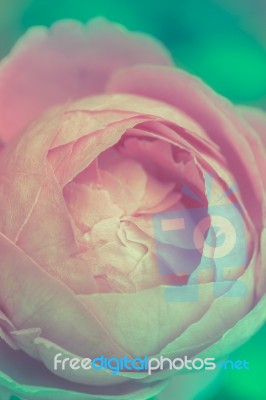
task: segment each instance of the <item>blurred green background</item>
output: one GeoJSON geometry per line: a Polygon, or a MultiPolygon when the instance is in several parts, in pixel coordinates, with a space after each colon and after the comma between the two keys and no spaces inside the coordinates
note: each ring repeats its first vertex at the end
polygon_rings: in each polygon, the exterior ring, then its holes
{"type": "Polygon", "coordinates": [[[0,56],[5,55],[16,40],[27,28],[33,25],[44,25],[48,26],[58,19],[67,18],[74,18],[84,22],[97,15],[102,15],[114,21],[125,25],[128,29],[143,31],[151,34],[159,39],[168,47],[178,65],[199,76],[220,93],[237,102],[256,104],[266,108],[266,0],[162,0],[137,0],[133,1],[123,0],[8,0],[0,0],[0,56]]]}
{"type": "Polygon", "coordinates": [[[265,371],[266,347],[266,325],[245,344],[229,355],[228,358],[234,361],[241,360],[245,360],[249,362],[250,370],[236,370],[223,370],[216,381],[202,393],[200,393],[194,400],[266,400],[266,386],[265,381],[266,375],[265,371]]]}
{"type": "MultiPolygon", "coordinates": [[[[137,0],[133,1],[123,0],[8,0],[0,0],[0,58],[5,57],[19,36],[32,25],[44,25],[49,26],[58,19],[74,18],[84,22],[96,16],[101,15],[115,22],[125,25],[128,29],[146,32],[160,39],[171,52],[177,65],[197,75],[216,90],[236,103],[244,103],[266,108],[266,0],[137,0]]],[[[231,360],[244,359],[249,360],[251,367],[250,371],[224,371],[209,389],[199,395],[195,400],[266,400],[265,382],[266,336],[266,326],[247,343],[230,356],[231,360]]],[[[175,392],[173,396],[170,400],[175,400],[175,392]]]]}

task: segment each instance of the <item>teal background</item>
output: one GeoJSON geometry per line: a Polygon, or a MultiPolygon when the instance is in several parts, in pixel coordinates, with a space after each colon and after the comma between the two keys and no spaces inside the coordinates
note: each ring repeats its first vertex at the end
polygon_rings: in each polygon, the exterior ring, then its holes
{"type": "Polygon", "coordinates": [[[19,36],[29,27],[33,25],[44,25],[48,26],[58,19],[67,18],[74,18],[84,22],[91,18],[100,15],[104,16],[115,22],[125,25],[128,29],[146,32],[158,38],[168,47],[178,65],[199,76],[219,92],[236,102],[255,104],[259,104],[266,107],[266,30],[265,26],[266,12],[266,0],[260,0],[155,0],[137,0],[133,1],[121,0],[11,0],[0,2],[0,54],[5,55],[19,36]]]}
{"type": "MultiPolygon", "coordinates": [[[[44,25],[49,26],[58,19],[74,18],[84,22],[96,16],[101,15],[132,30],[142,31],[150,34],[162,41],[172,54],[177,65],[197,75],[216,90],[236,103],[244,103],[266,108],[266,0],[144,0],[129,1],[125,0],[11,0],[7,1],[1,0],[0,7],[0,57],[4,57],[20,35],[33,25],[44,25]]],[[[246,344],[230,355],[231,360],[244,359],[250,362],[251,371],[223,371],[215,383],[203,393],[199,394],[195,400],[266,400],[265,379],[265,369],[266,353],[265,349],[266,325],[246,344]]],[[[174,392],[171,400],[175,399],[174,392]]]]}

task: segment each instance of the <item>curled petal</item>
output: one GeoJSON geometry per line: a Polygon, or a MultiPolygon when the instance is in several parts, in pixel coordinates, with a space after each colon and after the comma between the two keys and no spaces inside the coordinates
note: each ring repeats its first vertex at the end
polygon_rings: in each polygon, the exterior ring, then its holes
{"type": "MultiPolygon", "coordinates": [[[[68,381],[67,379],[61,378],[50,372],[49,369],[37,361],[22,353],[11,349],[0,340],[0,385],[1,395],[5,394],[9,394],[8,399],[15,395],[26,400],[53,400],[56,398],[67,400],[97,400],[135,400],[136,398],[140,400],[145,400],[151,396],[155,396],[163,390],[166,386],[168,382],[162,381],[146,384],[140,380],[117,385],[96,386],[90,383],[81,385],[77,383],[68,381]]],[[[40,354],[45,346],[50,348],[46,356],[45,363],[51,365],[49,359],[52,355],[53,345],[47,341],[39,339],[38,343],[40,354]]],[[[54,345],[54,351],[61,349],[54,345]]],[[[66,350],[61,352],[66,354],[66,350]]],[[[99,377],[99,370],[97,374],[99,377]]]]}
{"type": "Polygon", "coordinates": [[[40,328],[44,337],[52,341],[74,353],[82,356],[84,352],[96,356],[103,353],[110,356],[129,354],[114,342],[107,328],[103,326],[97,316],[83,306],[73,292],[63,284],[46,273],[30,258],[4,236],[0,234],[1,273],[0,288],[0,306],[13,323],[16,329],[40,328]]]}
{"type": "Polygon", "coordinates": [[[265,111],[258,109],[250,107],[241,106],[239,109],[240,112],[244,118],[255,131],[259,136],[265,147],[266,147],[266,115],[265,111]]]}
{"type": "Polygon", "coordinates": [[[121,92],[154,98],[167,103],[186,113],[200,124],[208,135],[220,148],[227,160],[229,169],[233,173],[238,184],[246,207],[248,209],[256,227],[261,230],[262,224],[262,208],[261,199],[263,195],[263,187],[255,157],[242,131],[246,129],[245,125],[241,123],[237,112],[228,101],[219,96],[212,91],[199,80],[188,74],[180,70],[165,67],[147,66],[135,66],[127,68],[115,74],[109,83],[107,90],[111,93],[121,92]],[[255,194],[250,197],[250,193],[255,194]]]}

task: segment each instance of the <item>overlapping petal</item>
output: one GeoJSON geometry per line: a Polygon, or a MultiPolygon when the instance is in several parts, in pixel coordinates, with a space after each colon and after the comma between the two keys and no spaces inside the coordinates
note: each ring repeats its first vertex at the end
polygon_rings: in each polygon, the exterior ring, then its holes
{"type": "Polygon", "coordinates": [[[246,207],[249,211],[255,224],[258,228],[262,228],[262,205],[261,200],[263,196],[263,189],[260,171],[256,162],[254,154],[250,148],[248,143],[242,133],[246,128],[239,119],[237,112],[229,102],[217,95],[206,86],[199,80],[192,76],[180,70],[164,67],[150,66],[146,65],[126,68],[122,71],[116,73],[108,84],[107,90],[111,93],[120,92],[138,95],[160,100],[181,110],[197,121],[203,128],[208,135],[220,148],[227,161],[229,170],[233,173],[238,184],[246,207]],[[253,193],[252,199],[249,193],[253,193]]]}
{"type": "Polygon", "coordinates": [[[129,33],[121,27],[113,25],[101,18],[91,21],[86,27],[75,21],[65,21],[56,23],[50,30],[44,27],[36,27],[29,30],[2,65],[0,69],[0,126],[1,138],[6,142],[23,130],[28,124],[49,107],[59,103],[63,103],[104,91],[105,86],[112,73],[123,67],[143,63],[158,65],[172,65],[171,57],[163,47],[154,39],[144,34],[137,34],[129,33]]]}
{"type": "MultiPolygon", "coordinates": [[[[127,32],[102,20],[96,20],[83,27],[79,23],[67,22],[56,24],[49,30],[38,28],[28,34],[19,46],[0,68],[0,207],[3,212],[0,219],[0,386],[30,400],[67,399],[74,395],[78,399],[143,399],[156,394],[165,386],[164,380],[174,375],[176,371],[158,371],[153,374],[120,372],[116,376],[109,371],[54,371],[54,355],[60,351],[65,357],[118,357],[167,356],[171,358],[184,356],[223,357],[226,350],[232,350],[250,336],[265,321],[265,176],[266,161],[264,148],[266,119],[264,113],[244,108],[238,110],[195,78],[179,70],[171,68],[171,59],[158,43],[146,37],[127,32]],[[226,218],[234,224],[234,218],[239,216],[240,232],[238,238],[241,247],[232,251],[229,265],[220,264],[216,252],[207,242],[215,237],[215,206],[227,206],[226,218]],[[154,218],[173,211],[180,212],[197,239],[205,238],[193,256],[191,244],[184,233],[181,243],[183,251],[176,253],[179,243],[174,236],[160,235],[157,239],[154,218]],[[28,125],[45,110],[59,103],[64,104],[44,114],[36,124],[28,125]],[[205,225],[197,226],[196,208],[205,225]],[[47,68],[47,60],[53,63],[53,68],[47,68]],[[161,271],[161,262],[168,272],[161,271]],[[184,261],[189,265],[182,269],[184,261]]],[[[220,227],[223,232],[227,224],[223,219],[220,227]]]]}

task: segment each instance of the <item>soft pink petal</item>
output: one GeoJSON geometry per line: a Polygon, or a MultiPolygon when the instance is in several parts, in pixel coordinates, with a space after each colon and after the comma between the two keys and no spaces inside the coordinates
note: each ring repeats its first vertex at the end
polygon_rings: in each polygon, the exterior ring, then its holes
{"type": "Polygon", "coordinates": [[[266,295],[264,295],[260,301],[248,312],[240,319],[236,321],[235,325],[224,333],[221,339],[216,342],[211,346],[202,352],[199,356],[206,357],[222,357],[233,351],[238,347],[245,343],[249,338],[265,324],[266,318],[266,295]]]}
{"type": "Polygon", "coordinates": [[[123,219],[118,232],[118,235],[122,242],[127,246],[129,251],[134,250],[139,254],[139,260],[129,274],[128,278],[134,285],[135,291],[137,292],[144,289],[154,288],[159,285],[181,283],[180,276],[174,276],[174,274],[162,274],[158,266],[158,259],[156,253],[156,246],[153,235],[149,232],[153,229],[149,226],[150,220],[144,220],[141,229],[137,224],[137,220],[142,219],[140,218],[135,219],[132,217],[128,217],[123,219]],[[145,228],[146,228],[148,233],[147,234],[145,228]]]}
{"type": "Polygon", "coordinates": [[[136,288],[133,281],[129,277],[130,272],[134,269],[139,260],[141,256],[138,251],[133,248],[128,247],[121,245],[113,243],[108,243],[101,247],[101,248],[98,252],[97,277],[100,278],[106,282],[110,288],[110,292],[123,293],[128,293],[135,292],[136,288]]]}
{"type": "MultiPolygon", "coordinates": [[[[254,266],[256,261],[253,260],[249,267],[239,279],[231,282],[222,283],[216,282],[211,284],[213,293],[216,297],[207,312],[203,315],[199,317],[197,321],[189,326],[182,334],[173,341],[169,343],[161,350],[161,354],[172,357],[177,356],[188,355],[193,356],[207,347],[222,337],[225,332],[232,327],[242,318],[243,318],[253,305],[254,285],[254,266]],[[228,287],[224,294],[219,295],[219,287],[228,287]],[[240,290],[240,284],[243,285],[240,290]]],[[[225,347],[224,352],[229,351],[225,347]]],[[[200,285],[198,291],[202,290],[200,285]]],[[[216,355],[209,355],[213,357],[216,355]]]]}
{"type": "MultiPolygon", "coordinates": [[[[112,374],[112,371],[107,369],[97,370],[91,369],[86,371],[81,369],[76,371],[72,369],[67,364],[65,370],[60,369],[60,366],[56,372],[54,369],[54,358],[56,354],[61,353],[63,358],[69,357],[70,358],[77,358],[81,360],[82,358],[75,355],[58,346],[53,343],[46,340],[42,338],[35,339],[35,345],[37,349],[41,359],[48,369],[52,372],[61,377],[70,381],[85,385],[94,385],[98,387],[121,384],[123,382],[129,382],[132,378],[135,380],[139,380],[143,379],[146,375],[145,373],[124,373],[112,374]]],[[[86,357],[91,358],[89,354],[86,357]]]]}
{"type": "Polygon", "coordinates": [[[30,258],[4,236],[0,234],[1,273],[0,288],[0,306],[17,329],[40,328],[44,337],[81,356],[87,354],[93,356],[105,354],[109,356],[122,356],[128,353],[115,343],[110,335],[108,327],[103,326],[98,317],[91,311],[85,309],[71,290],[45,272],[30,258]]]}
{"type": "Polygon", "coordinates": [[[33,328],[17,330],[14,328],[11,334],[12,337],[15,342],[20,350],[22,350],[33,358],[40,361],[40,357],[36,348],[34,344],[34,340],[39,337],[41,333],[41,329],[39,328],[33,328]]]}
{"type": "MultiPolygon", "coordinates": [[[[105,386],[110,384],[114,384],[127,381],[131,378],[129,377],[118,376],[112,375],[110,370],[105,370],[99,371],[92,369],[88,371],[81,370],[77,371],[70,369],[69,365],[66,365],[66,369],[62,370],[59,364],[57,370],[54,369],[54,358],[56,354],[60,353],[62,354],[61,359],[68,357],[81,359],[83,358],[72,353],[50,341],[41,337],[41,329],[26,329],[12,332],[12,335],[16,342],[23,351],[32,357],[43,362],[43,363],[52,373],[69,381],[88,385],[92,384],[105,386]]],[[[87,354],[86,358],[91,358],[89,354],[87,354]]]]}
{"type": "Polygon", "coordinates": [[[21,230],[28,220],[36,204],[39,200],[40,194],[42,189],[45,184],[47,175],[45,159],[51,142],[60,124],[61,116],[61,110],[55,110],[46,114],[46,118],[34,125],[18,142],[14,142],[2,150],[0,160],[0,209],[5,210],[0,219],[0,231],[13,240],[17,239],[21,230]]]}
{"type": "Polygon", "coordinates": [[[15,343],[10,334],[11,331],[14,330],[14,326],[12,323],[3,312],[0,308],[0,339],[4,340],[11,348],[16,349],[17,349],[17,347],[15,343]]]}
{"type": "Polygon", "coordinates": [[[241,115],[252,129],[255,131],[253,132],[249,129],[247,130],[248,134],[247,133],[246,138],[252,150],[255,155],[258,166],[261,174],[261,178],[264,184],[265,191],[266,189],[266,176],[265,172],[266,168],[266,113],[261,110],[249,107],[239,107],[238,109],[241,115]]]}
{"type": "MultiPolygon", "coordinates": [[[[113,385],[97,387],[93,384],[83,385],[69,381],[66,376],[63,379],[56,375],[43,365],[20,351],[14,351],[11,349],[0,340],[0,368],[6,379],[4,389],[0,383],[1,395],[7,393],[2,391],[8,388],[9,398],[15,395],[21,398],[25,399],[25,391],[27,394],[27,400],[53,400],[60,395],[60,399],[69,400],[100,400],[125,400],[146,399],[156,395],[167,385],[167,382],[162,381],[146,384],[145,380],[137,379],[140,372],[133,377],[129,372],[128,375],[133,380],[117,385],[113,385]]],[[[36,349],[38,344],[39,352],[47,366],[51,365],[51,359],[53,351],[60,352],[67,354],[66,350],[59,347],[50,342],[41,338],[37,340],[36,349]]],[[[100,374],[102,382],[104,377],[100,374]]],[[[120,380],[121,378],[124,374],[120,374],[120,380]]],[[[99,370],[96,375],[99,376],[99,370]]]]}
{"type": "MultiPolygon", "coordinates": [[[[143,199],[142,198],[141,209],[137,212],[148,212],[148,210],[152,209],[156,206],[160,204],[172,193],[173,193],[173,189],[175,188],[176,184],[175,182],[169,182],[163,183],[156,179],[150,174],[147,175],[148,178],[145,193],[143,199]]],[[[180,195],[177,192],[176,195],[180,195]]]]}
{"type": "Polygon", "coordinates": [[[248,144],[242,132],[245,128],[231,104],[220,97],[213,92],[206,86],[192,76],[180,70],[161,67],[147,66],[136,66],[124,70],[116,74],[111,80],[108,86],[108,91],[112,93],[116,92],[129,93],[154,98],[165,102],[176,107],[189,115],[199,123],[205,130],[213,141],[220,146],[222,152],[228,160],[228,167],[234,174],[243,196],[244,202],[250,213],[256,226],[261,229],[262,213],[261,199],[262,197],[262,183],[260,179],[260,174],[256,162],[255,157],[248,144]],[[251,197],[250,193],[255,193],[251,197]]]}
{"type": "MultiPolygon", "coordinates": [[[[181,127],[168,121],[159,121],[151,120],[140,124],[136,127],[132,129],[128,129],[125,137],[119,150],[123,153],[134,158],[144,165],[146,170],[153,173],[153,175],[164,181],[171,179],[176,182],[178,188],[182,191],[185,187],[200,197],[202,202],[206,203],[204,199],[204,185],[202,185],[205,175],[213,176],[217,180],[222,181],[222,185],[230,192],[232,187],[236,199],[239,205],[243,206],[243,202],[232,173],[228,171],[228,167],[226,159],[221,153],[218,147],[207,141],[203,138],[190,136],[192,133],[181,127]]],[[[248,216],[245,210],[244,211],[246,219],[248,216]]]]}
{"type": "MultiPolygon", "coordinates": [[[[0,222],[2,232],[12,240],[17,241],[24,250],[29,252],[43,266],[49,265],[50,273],[57,263],[66,262],[72,254],[76,253],[77,249],[67,212],[61,192],[54,178],[50,167],[46,162],[46,156],[50,146],[56,135],[61,121],[61,111],[55,110],[24,134],[19,141],[13,143],[8,147],[4,148],[1,154],[0,165],[1,174],[0,179],[0,207],[5,210],[0,222]],[[47,256],[47,246],[50,248],[47,256]]],[[[107,147],[117,142],[127,128],[145,120],[145,117],[136,117],[122,122],[117,122],[118,126],[110,126],[103,132],[99,131],[96,137],[92,134],[87,137],[79,139],[84,143],[77,141],[73,147],[72,161],[76,168],[69,167],[69,172],[72,176],[66,178],[71,179],[75,173],[77,174],[92,161],[102,151],[107,147]]]]}
{"type": "Polygon", "coordinates": [[[130,187],[126,185],[124,185],[119,181],[117,177],[113,176],[109,171],[101,170],[100,173],[103,187],[107,190],[110,195],[112,199],[113,203],[117,204],[123,211],[123,214],[129,215],[137,210],[140,202],[130,187]]]}
{"type": "Polygon", "coordinates": [[[75,102],[68,105],[63,115],[61,123],[56,135],[51,146],[51,150],[61,146],[75,141],[92,132],[94,132],[107,127],[111,124],[117,122],[136,116],[136,112],[109,109],[112,107],[112,98],[110,98],[109,105],[106,110],[93,110],[96,102],[102,99],[102,96],[93,96],[82,100],[84,109],[74,109],[79,102],[75,102]]]}
{"type": "MultiPolygon", "coordinates": [[[[214,294],[217,289],[221,294],[216,298],[206,313],[193,323],[179,336],[174,340],[166,345],[155,357],[163,356],[172,358],[179,357],[186,355],[190,357],[214,357],[218,360],[234,350],[251,336],[265,320],[265,296],[254,309],[250,309],[253,305],[254,283],[253,275],[254,263],[257,261],[256,256],[245,273],[237,282],[228,282],[228,287],[213,286],[214,294]],[[239,291],[239,282],[245,285],[246,291],[242,296],[239,291]]],[[[152,375],[148,378],[148,382],[152,382],[159,378],[170,378],[178,372],[165,369],[164,371],[152,375]]],[[[200,285],[199,290],[202,290],[200,285]]]]}
{"type": "MultiPolygon", "coordinates": [[[[210,306],[213,300],[213,289],[212,284],[204,284],[200,290],[200,295],[197,301],[177,302],[170,302],[165,300],[165,287],[157,287],[152,289],[144,290],[138,293],[106,294],[93,294],[89,296],[78,296],[84,304],[89,310],[93,310],[99,317],[103,324],[108,326],[111,335],[120,345],[126,348],[133,357],[156,354],[170,341],[173,340],[178,336],[190,325],[201,317],[207,310],[210,306]]],[[[186,290],[185,286],[173,287],[177,294],[182,295],[186,290]]]]}
{"type": "Polygon", "coordinates": [[[43,27],[32,28],[21,40],[19,44],[3,64],[0,71],[0,114],[1,136],[5,142],[19,132],[43,111],[55,104],[103,92],[107,81],[114,72],[123,67],[141,63],[160,65],[172,65],[171,60],[165,49],[155,40],[143,34],[130,33],[100,18],[91,21],[86,27],[75,21],[65,21],[57,23],[49,30],[43,27]]]}
{"type": "Polygon", "coordinates": [[[210,175],[214,175],[217,169],[222,178],[228,180],[230,176],[223,169],[224,165],[205,155],[196,148],[194,149],[189,143],[189,149],[177,146],[175,142],[179,142],[178,132],[170,132],[177,137],[173,141],[167,142],[164,134],[164,125],[156,121],[152,122],[150,121],[143,124],[139,124],[138,128],[128,129],[125,137],[122,143],[118,148],[121,153],[136,160],[143,165],[148,172],[159,181],[168,182],[175,182],[176,188],[181,192],[186,186],[200,198],[202,203],[206,204],[205,195],[204,172],[209,171],[210,175]],[[139,129],[143,126],[148,127],[151,122],[152,126],[160,131],[160,136],[155,135],[154,131],[148,132],[145,128],[139,129]],[[150,136],[153,140],[147,140],[150,136]]]}
{"type": "Polygon", "coordinates": [[[38,197],[28,217],[20,231],[16,239],[16,244],[28,254],[42,266],[55,264],[63,261],[78,251],[68,213],[62,193],[48,164],[46,168],[46,172],[45,181],[40,189],[38,197]]]}
{"type": "Polygon", "coordinates": [[[244,118],[255,131],[259,136],[265,147],[266,147],[266,114],[265,110],[261,110],[261,109],[243,106],[239,107],[240,112],[244,118]]]}
{"type": "Polygon", "coordinates": [[[265,227],[262,232],[261,236],[260,251],[261,251],[260,258],[260,263],[258,263],[255,274],[256,274],[257,285],[256,289],[257,293],[256,294],[257,299],[259,299],[263,297],[266,292],[266,227],[265,227]]]}
{"type": "MultiPolygon", "coordinates": [[[[132,128],[139,123],[146,121],[153,117],[142,115],[138,115],[130,117],[127,116],[123,119],[109,124],[104,128],[98,129],[92,132],[88,131],[88,133],[77,140],[66,145],[67,149],[63,151],[61,162],[58,165],[56,161],[57,153],[52,153],[51,163],[56,169],[56,175],[60,186],[64,186],[75,178],[84,170],[104,151],[116,144],[121,138],[125,134],[126,130],[132,128]]],[[[47,158],[50,159],[50,154],[47,158]]],[[[122,112],[121,117],[124,116],[122,112]]]]}
{"type": "Polygon", "coordinates": [[[42,266],[48,273],[63,283],[75,293],[78,294],[88,294],[93,293],[99,291],[96,282],[96,280],[92,273],[93,269],[94,254],[92,252],[90,259],[86,260],[78,258],[78,256],[66,257],[63,261],[59,262],[59,261],[42,266]]]}
{"type": "Polygon", "coordinates": [[[104,167],[107,171],[117,178],[122,185],[127,186],[131,189],[133,193],[140,200],[144,196],[147,178],[145,171],[142,167],[140,163],[137,162],[132,159],[125,157],[120,157],[116,162],[114,161],[108,165],[108,164],[104,167]]]}
{"type": "MultiPolygon", "coordinates": [[[[187,150],[194,150],[195,154],[210,154],[218,160],[223,162],[223,158],[219,151],[219,147],[210,140],[209,138],[201,137],[199,129],[192,131],[187,128],[186,125],[182,125],[174,123],[170,121],[164,119],[162,120],[153,121],[148,121],[141,124],[136,127],[143,131],[143,135],[147,134],[148,137],[156,136],[162,138],[166,141],[174,144],[187,150]]],[[[183,123],[187,123],[184,119],[183,123]]]]}
{"type": "Polygon", "coordinates": [[[116,205],[112,200],[107,190],[99,189],[95,187],[82,184],[69,183],[64,190],[64,195],[67,205],[72,216],[77,225],[80,229],[85,231],[92,227],[103,219],[122,216],[123,210],[116,205]]]}
{"type": "Polygon", "coordinates": [[[156,139],[151,141],[145,138],[145,131],[143,131],[143,138],[133,137],[140,131],[134,128],[127,130],[127,135],[124,141],[118,148],[123,155],[130,157],[137,161],[153,176],[160,181],[167,182],[175,182],[178,187],[181,187],[180,183],[181,183],[184,167],[183,162],[178,162],[174,159],[173,152],[173,146],[163,140],[156,139]]]}
{"type": "MultiPolygon", "coordinates": [[[[162,119],[166,121],[170,121],[178,126],[183,127],[190,131],[191,135],[200,139],[209,141],[208,135],[200,125],[189,115],[180,109],[177,109],[169,104],[154,98],[133,95],[132,93],[126,93],[123,91],[120,93],[110,93],[98,96],[92,97],[89,99],[90,103],[90,110],[92,111],[117,110],[126,114],[130,112],[139,114],[152,115],[158,119],[162,119]]],[[[82,99],[70,105],[71,110],[82,110],[87,108],[88,99],[82,99]]]]}
{"type": "Polygon", "coordinates": [[[130,158],[122,156],[117,151],[117,159],[108,157],[108,151],[99,157],[99,165],[102,170],[101,172],[103,184],[106,189],[110,194],[114,203],[119,205],[124,211],[126,215],[134,214],[141,204],[143,196],[144,196],[146,191],[147,175],[141,164],[130,158]]]}
{"type": "Polygon", "coordinates": [[[114,243],[121,244],[121,242],[118,237],[117,235],[117,231],[120,225],[120,219],[118,218],[113,217],[113,218],[106,219],[99,222],[99,223],[95,224],[91,231],[91,239],[93,244],[97,249],[107,243],[114,243]]]}

